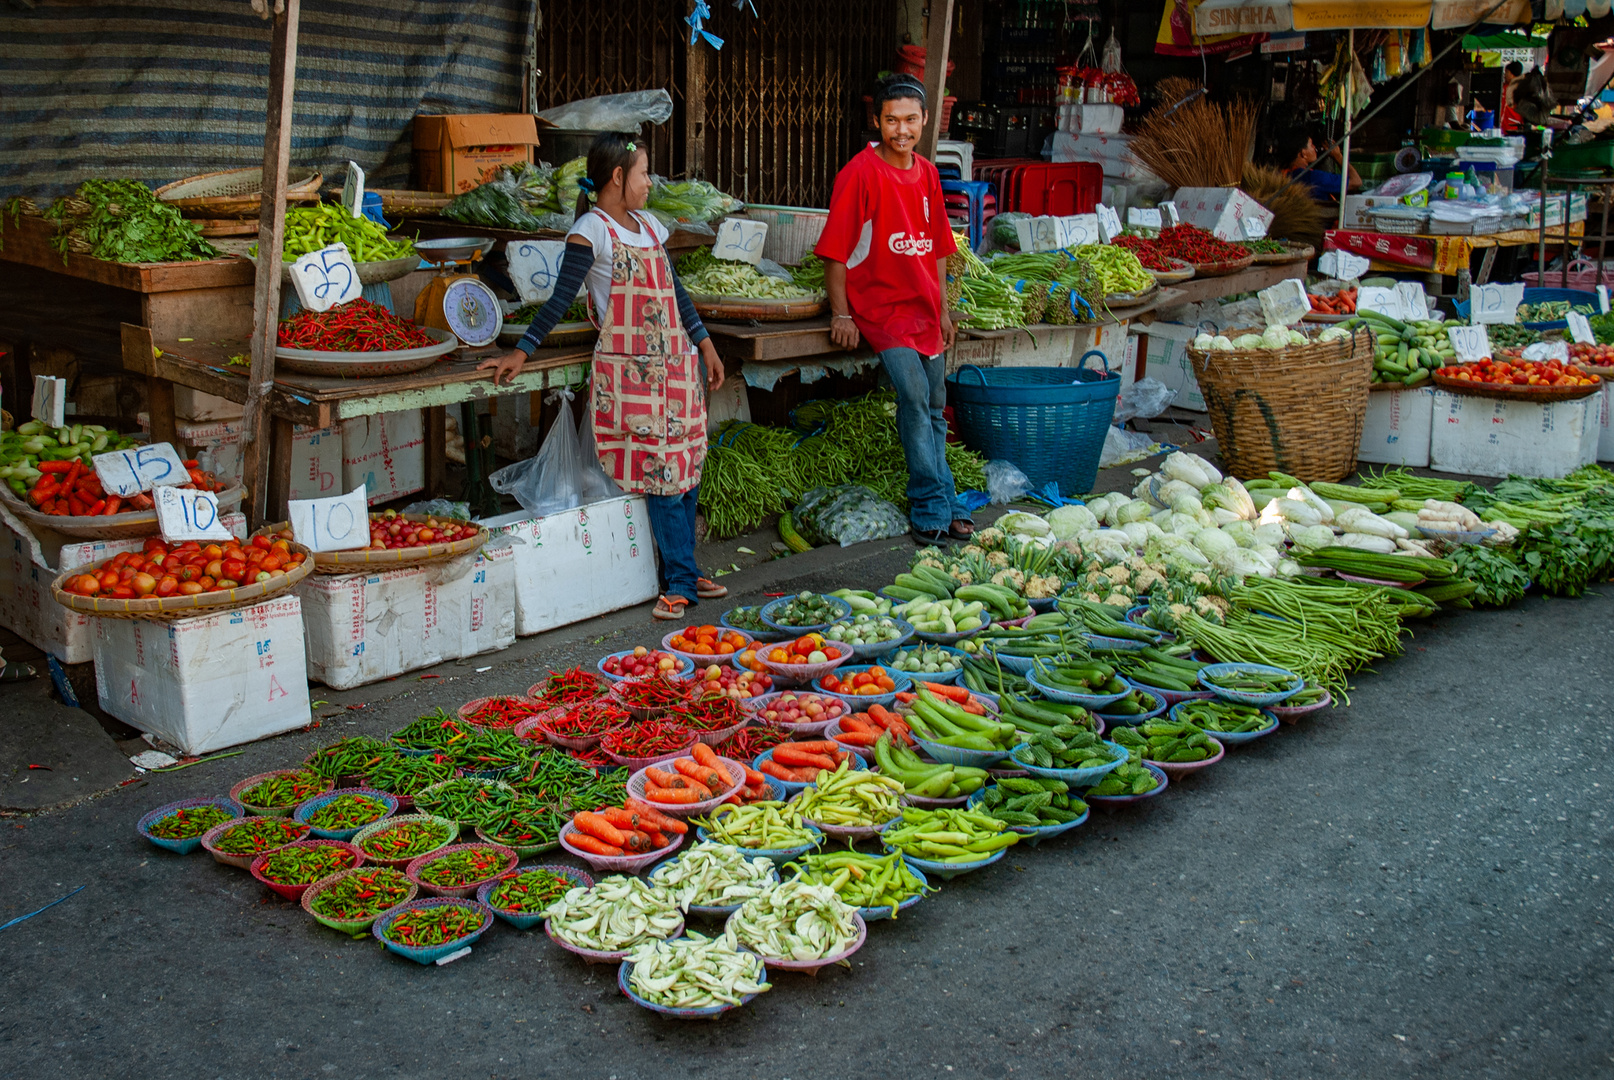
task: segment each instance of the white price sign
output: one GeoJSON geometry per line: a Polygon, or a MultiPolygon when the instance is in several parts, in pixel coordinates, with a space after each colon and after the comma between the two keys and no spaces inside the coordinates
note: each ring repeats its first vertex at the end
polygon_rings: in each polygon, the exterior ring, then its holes
{"type": "Polygon", "coordinates": [[[1312,309],[1303,281],[1291,277],[1257,293],[1268,326],[1288,326],[1301,321],[1312,309]]]}
{"type": "Polygon", "coordinates": [[[1429,318],[1426,295],[1422,286],[1415,282],[1402,282],[1397,284],[1397,291],[1401,294],[1404,318],[1410,321],[1421,321],[1429,318]]]}
{"type": "Polygon", "coordinates": [[[1057,248],[1067,248],[1102,242],[1099,217],[1094,213],[1055,217],[1047,219],[1053,223],[1057,248]]]}
{"type": "Polygon", "coordinates": [[[1101,243],[1110,243],[1113,239],[1121,234],[1123,229],[1119,215],[1114,209],[1099,202],[1096,207],[1096,212],[1101,243]]]}
{"type": "Polygon", "coordinates": [[[1600,314],[1608,314],[1610,309],[1609,294],[1608,286],[1604,285],[1598,285],[1597,290],[1599,309],[1600,314]]]}
{"type": "Polygon", "coordinates": [[[34,377],[33,393],[31,411],[33,418],[51,427],[62,427],[65,421],[65,409],[67,389],[66,379],[42,375],[34,377]]]}
{"type": "Polygon", "coordinates": [[[127,498],[156,487],[185,485],[191,482],[189,473],[173,446],[168,443],[160,443],[95,455],[91,460],[105,492],[127,498]]]}
{"type": "Polygon", "coordinates": [[[356,490],[345,495],[309,500],[292,500],[287,503],[295,540],[318,552],[366,549],[371,543],[369,524],[366,485],[361,484],[356,490]]]}
{"type": "Polygon", "coordinates": [[[1571,311],[1566,314],[1567,327],[1574,342],[1588,344],[1595,344],[1595,337],[1590,327],[1588,318],[1582,313],[1571,311]]]}
{"type": "Polygon", "coordinates": [[[169,542],[228,540],[233,536],[220,519],[216,495],[194,489],[168,486],[155,489],[154,500],[161,535],[169,542]]]}
{"type": "Polygon", "coordinates": [[[1488,358],[1492,355],[1488,334],[1484,325],[1471,325],[1471,326],[1447,328],[1448,337],[1460,363],[1468,363],[1488,358]]]}
{"type": "Polygon", "coordinates": [[[1406,317],[1403,297],[1399,290],[1392,288],[1365,286],[1360,288],[1357,301],[1358,311],[1373,311],[1400,320],[1406,317]]]}
{"type": "Polygon", "coordinates": [[[1525,286],[1521,283],[1474,285],[1470,290],[1471,322],[1475,324],[1514,324],[1525,286]]]}
{"type": "Polygon", "coordinates": [[[1127,220],[1129,226],[1152,229],[1159,229],[1163,227],[1162,211],[1157,208],[1144,208],[1134,207],[1128,209],[1127,220]]]}
{"type": "Polygon", "coordinates": [[[565,241],[543,240],[511,242],[506,248],[507,269],[523,303],[541,303],[547,301],[554,291],[566,245],[565,241]]]}
{"type": "Polygon", "coordinates": [[[359,297],[362,293],[362,283],[345,243],[338,243],[299,257],[290,268],[293,283],[303,307],[316,312],[323,312],[337,305],[359,297]]]}
{"type": "Polygon", "coordinates": [[[365,188],[365,174],[363,169],[353,162],[349,161],[341,198],[342,205],[350,211],[352,217],[358,218],[364,215],[362,210],[365,188]]]}
{"type": "Polygon", "coordinates": [[[1245,217],[1240,220],[1244,239],[1249,240],[1264,239],[1267,233],[1268,223],[1257,217],[1245,217]]]}
{"type": "Polygon", "coordinates": [[[1567,344],[1560,340],[1548,342],[1540,342],[1527,346],[1522,352],[1523,359],[1542,362],[1554,360],[1567,363],[1569,358],[1567,344]]]}
{"type": "Polygon", "coordinates": [[[1359,279],[1370,267],[1370,260],[1346,251],[1328,251],[1318,258],[1318,273],[1328,277],[1349,281],[1359,279]]]}
{"type": "Polygon", "coordinates": [[[1164,215],[1165,224],[1172,226],[1180,224],[1180,217],[1178,210],[1174,201],[1161,202],[1159,209],[1164,215]]]}
{"type": "Polygon", "coordinates": [[[768,227],[766,222],[732,218],[727,218],[719,225],[712,253],[718,259],[745,262],[754,266],[760,263],[768,227]]]}

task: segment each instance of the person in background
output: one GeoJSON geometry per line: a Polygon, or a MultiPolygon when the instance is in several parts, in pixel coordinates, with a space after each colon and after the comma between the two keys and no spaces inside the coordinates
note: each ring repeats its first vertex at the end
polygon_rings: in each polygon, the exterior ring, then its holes
{"type": "Polygon", "coordinates": [[[832,311],[831,339],[847,350],[866,340],[878,356],[897,393],[897,425],[909,475],[907,487],[913,538],[923,545],[966,539],[974,532],[970,514],[959,499],[945,453],[947,431],[944,351],[954,343],[955,331],[945,305],[946,259],[956,248],[936,167],[915,152],[926,118],[925,90],[912,76],[895,76],[881,83],[874,96],[881,137],[858,154],[839,173],[834,184],[828,221],[814,252],[825,262],[825,283],[832,311]]]}
{"type": "Polygon", "coordinates": [[[1308,131],[1297,127],[1279,136],[1274,145],[1274,158],[1290,177],[1306,184],[1311,190],[1313,198],[1319,201],[1337,200],[1344,193],[1360,192],[1364,184],[1353,165],[1342,174],[1313,168],[1320,157],[1325,156],[1339,166],[1343,166],[1343,159],[1338,145],[1330,144],[1325,155],[1320,155],[1308,131]]]}
{"type": "Polygon", "coordinates": [[[1520,135],[1523,125],[1522,119],[1514,106],[1513,97],[1514,90],[1524,74],[1524,67],[1520,61],[1511,61],[1505,67],[1503,73],[1503,85],[1498,125],[1504,135],[1520,135]]]}
{"type": "Polygon", "coordinates": [[[666,227],[643,211],[651,186],[647,150],[624,136],[606,132],[593,141],[554,291],[514,350],[480,364],[479,369],[493,369],[495,382],[509,383],[586,285],[600,332],[593,360],[591,405],[598,456],[605,472],[624,490],[645,494],[666,590],[652,612],[657,619],[682,620],[686,607],[727,595],[727,588],[702,575],[695,561],[695,522],[701,471],[707,449],[707,391],[722,387],[725,370],[665,251],[666,227]]]}

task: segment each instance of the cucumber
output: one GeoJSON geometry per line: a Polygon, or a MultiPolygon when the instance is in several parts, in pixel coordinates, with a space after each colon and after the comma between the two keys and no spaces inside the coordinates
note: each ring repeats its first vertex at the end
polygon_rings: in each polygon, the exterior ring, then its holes
{"type": "Polygon", "coordinates": [[[812,550],[812,545],[805,540],[794,527],[792,516],[788,511],[779,516],[778,528],[781,538],[789,549],[794,553],[804,553],[812,550]]]}

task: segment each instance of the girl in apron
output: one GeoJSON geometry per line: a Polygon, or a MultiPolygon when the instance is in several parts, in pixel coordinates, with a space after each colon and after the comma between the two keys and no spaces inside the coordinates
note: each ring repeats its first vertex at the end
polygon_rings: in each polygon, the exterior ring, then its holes
{"type": "Polygon", "coordinates": [[[686,292],[677,281],[663,245],[668,233],[656,218],[642,211],[651,188],[647,152],[625,136],[606,133],[595,139],[553,294],[514,350],[479,366],[495,369],[495,382],[510,382],[586,284],[600,334],[593,359],[590,404],[598,456],[604,471],[625,491],[645,494],[666,587],[652,614],[658,619],[677,620],[698,600],[724,597],[728,590],[700,573],[694,558],[695,519],[701,470],[707,450],[706,393],[723,385],[724,368],[686,292]]]}

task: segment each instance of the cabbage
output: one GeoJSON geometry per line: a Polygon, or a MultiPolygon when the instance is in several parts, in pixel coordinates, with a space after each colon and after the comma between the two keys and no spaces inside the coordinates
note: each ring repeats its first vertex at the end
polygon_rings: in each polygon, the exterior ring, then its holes
{"type": "Polygon", "coordinates": [[[1012,512],[1001,517],[993,524],[1007,532],[1030,537],[1046,537],[1051,535],[1052,531],[1048,522],[1039,516],[1024,512],[1012,512]]]}
{"type": "Polygon", "coordinates": [[[1174,451],[1162,462],[1161,473],[1170,479],[1180,480],[1193,488],[1196,492],[1203,487],[1220,479],[1220,475],[1199,457],[1179,451],[1174,451]]]}
{"type": "Polygon", "coordinates": [[[1197,503],[1199,499],[1199,488],[1180,479],[1168,478],[1155,487],[1155,501],[1164,506],[1173,506],[1178,499],[1185,496],[1194,498],[1197,503]]]}
{"type": "Polygon", "coordinates": [[[1304,569],[1301,564],[1292,559],[1284,559],[1277,565],[1277,576],[1282,577],[1297,577],[1303,575],[1304,569]]]}
{"type": "Polygon", "coordinates": [[[1307,339],[1303,333],[1290,329],[1288,333],[1288,343],[1291,345],[1307,345],[1307,339]]]}
{"type": "Polygon", "coordinates": [[[1207,478],[1207,483],[1219,483],[1223,481],[1224,475],[1209,460],[1201,458],[1196,458],[1200,469],[1207,478]]]}
{"type": "Polygon", "coordinates": [[[1097,519],[1101,520],[1105,518],[1111,506],[1118,501],[1123,503],[1128,501],[1125,497],[1116,493],[1107,493],[1087,501],[1087,506],[1089,510],[1097,519]]]}
{"type": "Polygon", "coordinates": [[[1407,530],[1400,525],[1376,515],[1365,507],[1353,506],[1339,514],[1336,519],[1336,523],[1348,532],[1361,533],[1385,537],[1391,539],[1406,539],[1409,535],[1407,530]]]}
{"type": "Polygon", "coordinates": [[[1330,326],[1321,331],[1316,340],[1319,344],[1350,337],[1351,333],[1339,326],[1330,326]]]}
{"type": "Polygon", "coordinates": [[[1082,543],[1083,550],[1106,564],[1111,564],[1124,561],[1133,554],[1129,539],[1126,534],[1117,530],[1101,530],[1094,533],[1092,541],[1082,543]]]}
{"type": "Polygon", "coordinates": [[[1275,325],[1267,328],[1261,336],[1263,348],[1272,349],[1283,349],[1290,344],[1288,328],[1281,325],[1275,325]]]}
{"type": "Polygon", "coordinates": [[[1053,536],[1060,541],[1074,538],[1081,531],[1098,528],[1098,521],[1089,507],[1077,505],[1066,505],[1053,510],[1046,518],[1053,536]]]}
{"type": "Polygon", "coordinates": [[[1221,526],[1221,531],[1232,538],[1241,547],[1250,548],[1255,546],[1255,527],[1245,520],[1233,520],[1221,526]]]}
{"type": "Polygon", "coordinates": [[[1211,334],[1202,332],[1194,338],[1192,345],[1196,350],[1203,351],[1211,349],[1214,343],[1214,338],[1211,334]]]}
{"type": "Polygon", "coordinates": [[[1235,350],[1248,350],[1265,348],[1265,341],[1261,334],[1245,334],[1231,341],[1235,350]]]}
{"type": "Polygon", "coordinates": [[[1322,523],[1331,523],[1334,519],[1334,513],[1332,507],[1308,488],[1303,485],[1289,489],[1286,497],[1291,500],[1300,500],[1313,507],[1319,515],[1322,523]]]}
{"type": "Polygon", "coordinates": [[[1322,524],[1324,519],[1318,511],[1306,502],[1293,498],[1280,498],[1272,502],[1265,513],[1274,514],[1293,524],[1304,526],[1313,526],[1322,524]]]}
{"type": "Polygon", "coordinates": [[[1241,578],[1252,576],[1271,577],[1275,576],[1275,568],[1256,551],[1235,546],[1212,559],[1212,565],[1220,571],[1234,577],[1241,578]]]}
{"type": "Polygon", "coordinates": [[[1196,515],[1173,512],[1169,525],[1161,525],[1162,529],[1169,533],[1180,535],[1190,539],[1205,526],[1196,515]]]}
{"type": "Polygon", "coordinates": [[[1121,527],[1121,531],[1125,533],[1134,549],[1142,550],[1150,539],[1149,528],[1153,527],[1151,522],[1138,521],[1125,523],[1121,527]]]}
{"type": "Polygon", "coordinates": [[[1174,512],[1197,516],[1204,508],[1203,504],[1196,494],[1183,494],[1171,500],[1169,505],[1174,512]]]}
{"type": "Polygon", "coordinates": [[[1337,538],[1333,546],[1345,547],[1385,554],[1394,554],[1397,549],[1394,541],[1388,538],[1379,536],[1359,533],[1347,533],[1337,538]]]}
{"type": "Polygon", "coordinates": [[[1118,508],[1115,513],[1115,524],[1122,525],[1133,522],[1142,522],[1149,518],[1154,508],[1148,503],[1142,500],[1135,499],[1130,502],[1118,508]]]}
{"type": "Polygon", "coordinates": [[[1237,547],[1236,540],[1216,528],[1201,529],[1193,538],[1193,542],[1196,547],[1214,561],[1220,555],[1237,547]]]}
{"type": "Polygon", "coordinates": [[[1213,338],[1211,347],[1220,350],[1231,351],[1235,348],[1232,342],[1226,335],[1218,335],[1213,338]]]}
{"type": "Polygon", "coordinates": [[[1249,520],[1254,520],[1256,516],[1256,508],[1249,492],[1237,478],[1227,475],[1217,484],[1211,485],[1210,489],[1225,493],[1218,495],[1219,504],[1238,513],[1242,517],[1249,520]]]}
{"type": "Polygon", "coordinates": [[[1184,562],[1192,566],[1202,568],[1210,566],[1210,560],[1196,547],[1187,536],[1164,534],[1150,540],[1145,549],[1145,557],[1152,561],[1162,558],[1184,562]]]}
{"type": "Polygon", "coordinates": [[[1285,533],[1282,525],[1275,522],[1270,522],[1254,527],[1254,538],[1257,545],[1282,549],[1285,539],[1285,533]]]}
{"type": "Polygon", "coordinates": [[[1296,548],[1304,552],[1319,550],[1334,545],[1334,534],[1331,528],[1321,524],[1307,526],[1291,524],[1288,529],[1288,533],[1296,548]]]}
{"type": "Polygon", "coordinates": [[[1233,511],[1218,507],[1210,511],[1215,526],[1219,527],[1241,519],[1238,514],[1233,511]]]}

